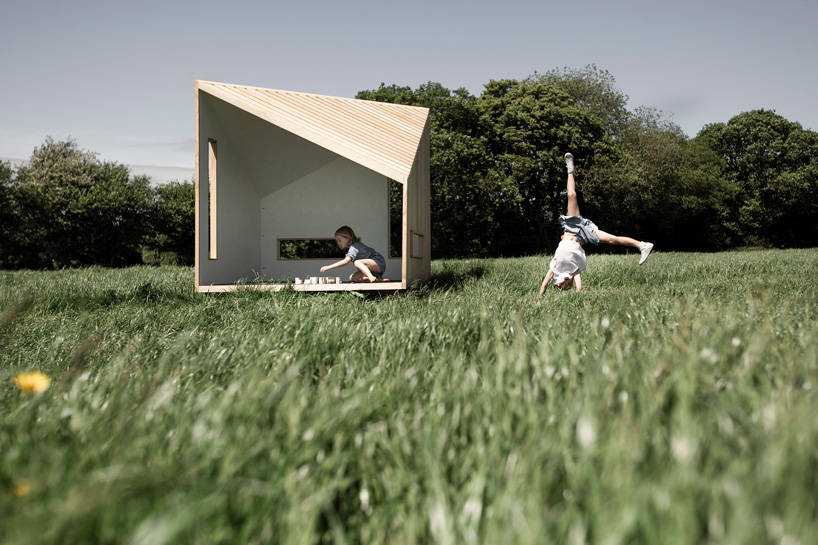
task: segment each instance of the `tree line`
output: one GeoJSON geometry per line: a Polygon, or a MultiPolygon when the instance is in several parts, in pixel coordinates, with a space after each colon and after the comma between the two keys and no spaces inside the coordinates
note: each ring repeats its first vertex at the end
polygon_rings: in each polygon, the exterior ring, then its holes
{"type": "MultiPolygon", "coordinates": [[[[431,112],[431,183],[432,253],[434,258],[522,256],[553,251],[559,234],[558,216],[565,210],[563,153],[570,150],[575,156],[581,212],[606,230],[652,241],[664,251],[716,251],[749,246],[774,247],[813,247],[818,233],[818,134],[765,109],[741,113],[727,121],[707,125],[691,139],[661,111],[648,107],[627,110],[627,99],[608,72],[591,65],[581,69],[557,69],[520,80],[491,80],[478,97],[463,89],[451,90],[432,82],[413,88],[382,84],[378,89],[359,92],[355,98],[428,107],[431,112]]],[[[15,168],[0,162],[0,266],[7,268],[44,268],[94,264],[118,266],[164,259],[183,264],[192,264],[194,241],[194,183],[179,181],[153,188],[146,176],[130,176],[124,165],[98,161],[95,154],[80,149],[74,141],[56,142],[49,137],[25,165],[15,168]]]]}
{"type": "Polygon", "coordinates": [[[748,246],[775,247],[815,247],[818,233],[818,134],[765,109],[744,112],[723,123],[709,124],[691,139],[661,111],[644,106],[631,111],[626,108],[628,97],[617,88],[613,76],[591,65],[581,69],[558,69],[521,80],[490,81],[478,98],[463,89],[449,90],[434,82],[413,88],[382,84],[378,89],[359,92],[357,98],[428,107],[431,111],[432,257],[515,256],[554,251],[560,230],[557,218],[565,210],[565,173],[563,154],[570,150],[575,158],[581,212],[607,231],[653,241],[664,251],[715,251],[748,246]]]}
{"type": "Polygon", "coordinates": [[[194,257],[194,182],[172,182],[152,188],[147,176],[132,176],[125,165],[99,161],[95,153],[80,149],[75,140],[55,141],[49,136],[44,143],[35,149],[29,161],[15,169],[7,162],[0,164],[0,267],[8,269],[31,268],[38,269],[93,265],[123,266],[152,262],[191,265],[194,257]]]}

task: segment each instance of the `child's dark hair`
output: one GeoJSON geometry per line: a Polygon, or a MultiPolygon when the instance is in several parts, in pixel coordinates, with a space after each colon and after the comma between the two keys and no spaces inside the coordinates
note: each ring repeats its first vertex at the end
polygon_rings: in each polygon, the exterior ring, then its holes
{"type": "Polygon", "coordinates": [[[350,240],[350,245],[356,242],[360,242],[360,238],[357,237],[351,227],[345,225],[341,227],[336,230],[335,235],[344,236],[350,240]]]}

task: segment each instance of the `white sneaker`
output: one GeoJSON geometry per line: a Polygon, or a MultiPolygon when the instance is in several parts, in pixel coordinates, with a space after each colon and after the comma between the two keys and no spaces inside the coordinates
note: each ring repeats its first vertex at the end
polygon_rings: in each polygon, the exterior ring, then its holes
{"type": "Polygon", "coordinates": [[[650,254],[654,246],[654,244],[647,242],[643,242],[639,245],[639,249],[641,256],[638,264],[641,265],[643,264],[650,254]]]}
{"type": "Polygon", "coordinates": [[[570,153],[566,153],[564,157],[565,159],[568,174],[573,173],[574,173],[574,165],[573,161],[574,159],[572,154],[570,153]]]}

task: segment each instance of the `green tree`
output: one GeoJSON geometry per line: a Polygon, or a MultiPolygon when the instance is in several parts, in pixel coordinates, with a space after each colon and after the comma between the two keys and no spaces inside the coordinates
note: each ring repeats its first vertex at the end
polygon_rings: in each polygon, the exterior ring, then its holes
{"type": "Polygon", "coordinates": [[[498,245],[499,232],[497,219],[498,207],[505,199],[506,188],[496,169],[494,157],[489,154],[486,138],[443,129],[432,134],[432,147],[434,151],[430,165],[433,174],[431,213],[433,220],[433,256],[450,258],[490,255],[498,245]]]}
{"type": "Polygon", "coordinates": [[[476,104],[476,99],[464,89],[448,90],[438,83],[429,82],[413,90],[409,87],[387,86],[382,84],[378,90],[360,92],[355,97],[362,99],[426,107],[430,109],[432,131],[431,135],[430,166],[432,241],[432,256],[437,258],[489,255],[494,242],[496,229],[495,210],[503,192],[502,177],[498,176],[494,157],[488,152],[488,143],[476,104]]]}
{"type": "Polygon", "coordinates": [[[577,105],[585,109],[600,120],[608,135],[618,140],[624,138],[623,133],[632,125],[630,112],[626,108],[629,97],[619,90],[614,77],[607,71],[599,69],[592,64],[580,69],[566,67],[562,69],[555,69],[543,74],[535,73],[525,81],[532,83],[545,83],[555,85],[575,99],[577,105]]]}
{"type": "Polygon", "coordinates": [[[496,248],[499,255],[524,255],[550,250],[555,244],[559,230],[558,216],[564,212],[565,199],[561,197],[565,187],[564,153],[570,149],[578,159],[578,163],[593,163],[597,154],[609,152],[611,143],[599,119],[558,86],[538,81],[501,80],[489,82],[477,102],[489,139],[489,152],[498,162],[498,176],[507,182],[503,185],[505,191],[499,196],[498,229],[502,235],[496,248]]]}
{"type": "Polygon", "coordinates": [[[16,266],[42,268],[97,264],[104,265],[125,265],[138,262],[138,248],[144,239],[147,227],[150,191],[147,177],[130,178],[126,167],[115,163],[101,163],[93,153],[80,149],[75,140],[56,142],[49,136],[43,145],[35,149],[28,163],[18,169],[14,185],[14,195],[19,221],[16,230],[22,243],[16,266]]]}
{"type": "Polygon", "coordinates": [[[612,75],[591,65],[581,69],[565,68],[531,76],[523,81],[511,80],[491,81],[479,98],[432,83],[415,88],[382,85],[378,90],[360,92],[359,98],[430,107],[432,114],[432,245],[434,258],[474,255],[522,255],[551,250],[559,232],[558,215],[564,212],[564,153],[569,150],[576,156],[581,209],[605,230],[653,240],[668,250],[718,250],[742,244],[813,245],[818,226],[817,135],[764,110],[739,115],[727,124],[709,125],[692,141],[661,111],[648,107],[626,110],[628,97],[618,90],[612,75]]]}
{"type": "Polygon", "coordinates": [[[677,134],[662,132],[648,132],[636,138],[619,154],[603,158],[585,173],[579,186],[586,195],[584,210],[604,230],[654,242],[664,250],[709,251],[724,249],[730,246],[734,239],[729,207],[735,194],[735,187],[721,176],[719,159],[712,151],[677,134]]]}
{"type": "Polygon", "coordinates": [[[20,212],[16,197],[16,187],[14,181],[14,170],[9,162],[0,162],[0,268],[15,268],[19,263],[21,256],[21,234],[18,229],[21,222],[20,212]]]}
{"type": "Polygon", "coordinates": [[[585,196],[584,209],[604,230],[654,242],[667,250],[714,250],[726,248],[733,242],[735,233],[730,215],[730,204],[735,195],[735,186],[721,176],[719,158],[712,151],[697,143],[690,142],[677,125],[669,121],[661,111],[651,108],[639,108],[628,114],[627,122],[620,130],[620,140],[615,147],[616,152],[603,156],[586,170],[578,183],[585,196]]]}
{"type": "Polygon", "coordinates": [[[161,254],[171,254],[171,261],[181,265],[190,265],[194,264],[195,236],[195,184],[191,181],[183,182],[173,181],[154,188],[154,219],[149,244],[150,248],[161,254]]]}
{"type": "Polygon", "coordinates": [[[25,244],[19,262],[19,266],[38,268],[70,265],[71,239],[74,230],[69,207],[74,188],[90,188],[99,169],[99,163],[96,154],[80,149],[72,138],[58,143],[49,136],[43,144],[34,150],[28,163],[18,168],[16,179],[16,199],[20,215],[17,230],[25,244]]]}
{"type": "Polygon", "coordinates": [[[777,246],[814,246],[818,229],[818,133],[803,129],[799,123],[789,121],[772,111],[761,109],[738,114],[727,122],[707,125],[695,139],[711,149],[724,160],[723,175],[738,186],[734,212],[745,244],[771,244],[777,246]]]}
{"type": "Polygon", "coordinates": [[[109,266],[123,266],[141,263],[141,248],[150,229],[151,194],[150,181],[146,176],[131,177],[126,166],[107,162],[101,165],[92,185],[85,188],[72,188],[68,191],[70,198],[68,209],[71,220],[70,249],[70,261],[85,265],[94,264],[109,266]]]}

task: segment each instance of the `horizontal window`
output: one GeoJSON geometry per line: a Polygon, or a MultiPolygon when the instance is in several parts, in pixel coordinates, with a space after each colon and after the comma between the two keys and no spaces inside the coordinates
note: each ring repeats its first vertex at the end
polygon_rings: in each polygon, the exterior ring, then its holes
{"type": "Polygon", "coordinates": [[[328,238],[312,239],[301,238],[297,239],[278,239],[278,260],[324,259],[342,259],[347,253],[339,247],[334,238],[328,238]]]}

